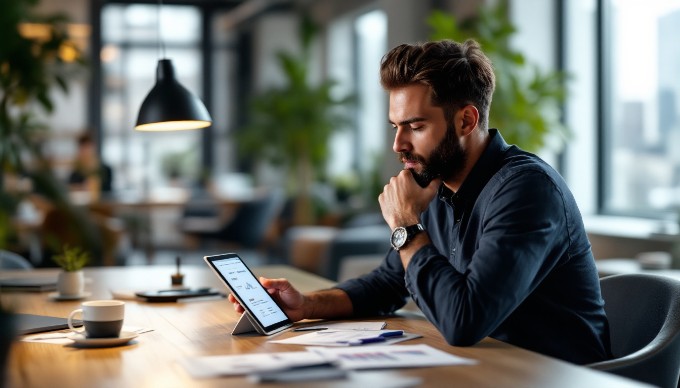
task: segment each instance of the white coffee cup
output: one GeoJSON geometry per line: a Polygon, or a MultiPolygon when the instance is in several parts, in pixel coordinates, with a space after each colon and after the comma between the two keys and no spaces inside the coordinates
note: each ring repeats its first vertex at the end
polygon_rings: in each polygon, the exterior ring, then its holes
{"type": "Polygon", "coordinates": [[[103,338],[118,337],[122,328],[124,317],[124,312],[125,302],[116,300],[99,300],[97,301],[89,301],[82,303],[81,308],[72,311],[68,318],[68,326],[74,332],[85,335],[89,338],[103,338]],[[83,325],[84,329],[80,330],[76,329],[73,325],[73,317],[78,314],[82,314],[83,325]]]}

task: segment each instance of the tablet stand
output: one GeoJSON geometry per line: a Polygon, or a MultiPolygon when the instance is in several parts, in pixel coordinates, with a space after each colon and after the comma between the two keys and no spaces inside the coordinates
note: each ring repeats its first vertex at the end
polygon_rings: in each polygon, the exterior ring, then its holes
{"type": "Polygon", "coordinates": [[[252,319],[249,313],[246,310],[241,316],[235,327],[233,329],[231,334],[234,335],[244,334],[248,333],[257,332],[263,335],[265,334],[259,331],[255,324],[252,323],[252,319]]]}

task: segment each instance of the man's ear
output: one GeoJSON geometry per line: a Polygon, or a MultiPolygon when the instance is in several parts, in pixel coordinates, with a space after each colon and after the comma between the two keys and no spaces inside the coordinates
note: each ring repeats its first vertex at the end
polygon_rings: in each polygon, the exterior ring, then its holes
{"type": "Polygon", "coordinates": [[[459,130],[461,136],[466,136],[473,132],[476,128],[479,122],[479,112],[477,108],[473,105],[466,105],[457,112],[455,116],[456,126],[459,130]]]}

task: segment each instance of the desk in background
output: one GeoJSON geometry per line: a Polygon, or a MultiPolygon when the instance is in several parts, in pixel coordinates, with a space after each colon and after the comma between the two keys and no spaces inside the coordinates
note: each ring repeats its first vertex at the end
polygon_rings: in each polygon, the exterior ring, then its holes
{"type": "Polygon", "coordinates": [[[596,264],[599,276],[601,277],[620,274],[643,273],[659,275],[669,277],[680,280],[680,269],[643,269],[638,260],[631,258],[612,258],[610,259],[602,259],[596,260],[596,264]]]}
{"type": "MultiPolygon", "coordinates": [[[[98,387],[200,387],[227,386],[241,387],[253,385],[244,376],[213,379],[193,379],[176,361],[181,358],[198,356],[293,351],[305,350],[300,346],[267,343],[271,337],[255,336],[231,336],[230,332],[239,317],[227,299],[184,303],[149,303],[129,301],[126,306],[125,324],[155,329],[140,336],[129,346],[93,349],[82,349],[52,344],[16,342],[9,357],[9,387],[87,386],[98,387]]],[[[417,378],[424,387],[458,386],[497,387],[633,387],[644,386],[636,382],[551,358],[488,338],[471,347],[453,347],[448,345],[434,327],[419,314],[406,314],[385,318],[388,328],[423,334],[423,338],[409,341],[403,344],[426,344],[444,351],[480,361],[475,366],[456,366],[358,372],[345,380],[316,382],[306,386],[318,387],[399,386],[400,380],[417,378]]],[[[135,290],[168,287],[170,274],[174,272],[174,267],[166,266],[87,268],[84,275],[90,280],[86,289],[93,293],[89,299],[111,299],[111,290],[135,290]]],[[[57,302],[48,300],[46,293],[3,293],[0,297],[4,305],[15,306],[17,312],[66,317],[80,302],[57,302]]],[[[306,291],[333,286],[329,280],[286,266],[268,266],[253,269],[256,275],[288,278],[301,290],[306,291]]],[[[206,266],[185,267],[185,285],[190,287],[207,286],[222,287],[215,276],[206,266]]],[[[33,272],[3,271],[1,277],[28,276],[33,272]]],[[[295,333],[286,332],[276,338],[285,338],[295,333]]],[[[53,270],[38,270],[44,274],[53,270]]]]}
{"type": "Polygon", "coordinates": [[[216,227],[223,224],[234,215],[235,211],[242,205],[250,202],[254,198],[242,196],[216,197],[206,193],[204,197],[196,198],[191,196],[187,190],[179,189],[156,190],[151,196],[139,196],[124,193],[106,199],[103,203],[112,209],[115,215],[124,220],[134,247],[142,249],[147,259],[147,264],[152,264],[157,246],[175,249],[186,249],[186,237],[180,230],[179,225],[183,218],[188,206],[195,206],[200,205],[215,212],[215,217],[201,217],[202,222],[208,222],[211,226],[216,227]]]}

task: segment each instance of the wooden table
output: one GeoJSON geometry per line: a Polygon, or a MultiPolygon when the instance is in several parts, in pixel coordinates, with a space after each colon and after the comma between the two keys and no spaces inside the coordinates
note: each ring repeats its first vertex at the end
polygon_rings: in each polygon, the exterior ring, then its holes
{"type": "MultiPolygon", "coordinates": [[[[253,385],[244,377],[229,377],[210,379],[194,379],[175,361],[185,357],[303,350],[302,346],[267,343],[268,337],[251,335],[237,336],[229,335],[239,316],[226,299],[209,301],[182,303],[150,303],[129,300],[126,305],[125,324],[150,328],[155,331],[142,334],[131,344],[119,347],[90,349],[43,343],[16,342],[11,350],[8,367],[10,387],[241,387],[253,385]]],[[[354,387],[421,386],[430,387],[453,386],[498,387],[634,387],[643,385],[631,380],[573,365],[488,338],[473,347],[454,347],[447,345],[436,329],[419,314],[404,313],[393,317],[379,319],[388,321],[387,327],[423,334],[423,338],[409,341],[403,344],[426,344],[453,354],[478,360],[475,366],[457,366],[357,372],[347,379],[303,384],[298,383],[290,386],[354,387]]],[[[111,290],[136,290],[169,287],[173,266],[142,266],[134,267],[86,268],[87,290],[93,294],[87,299],[111,299],[111,290]]],[[[0,295],[3,305],[13,305],[17,312],[66,317],[80,302],[58,302],[49,300],[46,293],[5,293],[0,295]]],[[[253,269],[259,275],[288,278],[302,290],[310,290],[332,286],[331,282],[320,277],[285,266],[268,266],[253,269]]],[[[185,285],[193,287],[204,286],[221,287],[215,276],[205,266],[184,267],[185,285]]],[[[54,270],[39,270],[34,272],[4,271],[2,277],[42,274],[52,276],[54,270]]],[[[284,333],[277,338],[285,338],[292,333],[284,333]]]]}

